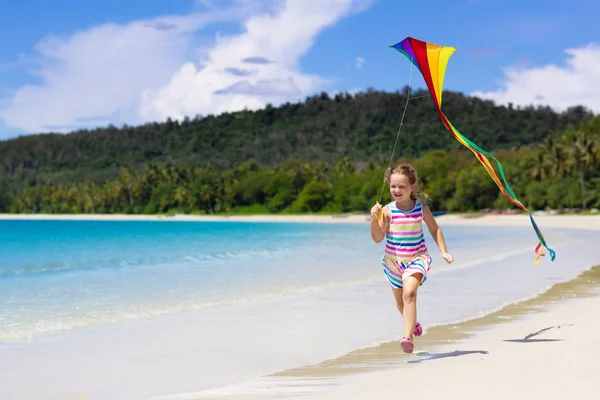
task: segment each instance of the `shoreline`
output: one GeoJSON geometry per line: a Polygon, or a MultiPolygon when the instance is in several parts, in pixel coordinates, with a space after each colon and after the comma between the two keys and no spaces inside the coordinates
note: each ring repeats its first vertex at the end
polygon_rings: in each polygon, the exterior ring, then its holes
{"type": "Polygon", "coordinates": [[[588,318],[600,304],[600,265],[596,265],[570,281],[555,284],[547,291],[533,298],[508,305],[500,310],[485,316],[457,323],[437,326],[422,336],[416,352],[411,355],[403,354],[396,343],[389,343],[383,353],[394,359],[404,358],[404,362],[368,370],[364,367],[361,375],[349,376],[329,391],[318,393],[307,398],[314,400],[343,398],[348,399],[395,399],[399,394],[425,398],[444,396],[450,391],[461,393],[460,398],[478,399],[483,397],[503,399],[511,396],[543,398],[593,398],[598,390],[593,383],[600,371],[596,356],[600,346],[595,339],[600,332],[600,322],[588,318]],[[402,380],[421,382],[435,375],[436,385],[403,385],[402,380]],[[469,387],[468,391],[460,390],[469,387]]]}
{"type": "MultiPolygon", "coordinates": [[[[367,224],[371,217],[367,214],[308,215],[233,215],[229,216],[191,215],[176,214],[172,215],[113,214],[0,214],[0,220],[57,220],[82,221],[166,221],[189,222],[268,222],[291,223],[338,223],[367,224]]],[[[532,227],[528,214],[504,215],[482,215],[472,216],[468,214],[447,214],[435,217],[440,225],[465,226],[515,226],[532,227]]],[[[534,215],[537,225],[542,229],[546,228],[551,229],[555,228],[595,230],[600,230],[600,215],[547,215],[534,215]]]]}
{"type": "MultiPolygon", "coordinates": [[[[407,389],[403,384],[403,379],[414,381],[427,381],[432,374],[454,374],[456,380],[464,364],[481,374],[480,368],[487,368],[484,363],[497,356],[504,357],[501,365],[494,365],[499,371],[510,370],[535,372],[537,366],[523,367],[524,360],[519,358],[518,346],[541,346],[537,350],[533,347],[534,357],[554,357],[549,348],[567,340],[555,338],[560,334],[573,332],[573,326],[568,319],[572,316],[590,315],[600,304],[600,265],[596,265],[568,281],[556,283],[545,291],[533,297],[512,302],[491,313],[461,321],[426,327],[423,335],[417,340],[414,354],[405,354],[396,341],[353,351],[345,355],[316,364],[286,370],[264,376],[258,379],[234,385],[201,391],[142,397],[143,400],[224,399],[241,399],[264,400],[278,397],[293,398],[298,395],[312,400],[357,399],[396,399],[399,395],[437,397],[446,395],[450,385],[463,398],[478,399],[488,394],[488,386],[497,386],[498,391],[506,387],[502,380],[486,380],[488,385],[478,386],[479,393],[459,391],[461,387],[468,386],[472,378],[464,378],[456,382],[445,382],[446,386],[420,385],[407,389]],[[538,321],[553,320],[557,309],[561,309],[558,320],[551,323],[538,321]],[[508,353],[499,346],[513,346],[508,353]]],[[[590,350],[584,369],[596,362],[594,352],[590,350]]],[[[588,333],[588,339],[594,335],[600,334],[600,322],[594,322],[593,333],[588,333]]],[[[590,399],[596,389],[582,393],[590,399]]],[[[499,392],[495,398],[505,398],[508,392],[499,392]]],[[[540,374],[536,374],[536,379],[543,380],[540,374]]],[[[566,388],[565,392],[571,392],[573,388],[566,388]]],[[[588,340],[583,346],[592,345],[588,340]]],[[[519,393],[510,393],[519,397],[519,393]]],[[[570,335],[572,341],[577,339],[570,335]]],[[[536,361],[528,359],[528,363],[536,361]]]]}
{"type": "Polygon", "coordinates": [[[365,371],[373,368],[361,366],[367,360],[378,365],[380,369],[406,366],[406,363],[418,363],[423,360],[409,360],[415,356],[429,355],[429,359],[443,358],[438,355],[430,353],[458,343],[462,343],[477,336],[480,332],[492,330],[499,326],[513,321],[526,320],[529,316],[547,312],[556,304],[566,300],[600,297],[600,265],[595,265],[571,280],[554,284],[547,290],[532,297],[512,302],[495,311],[486,314],[482,316],[470,317],[462,321],[452,322],[433,326],[429,328],[425,327],[423,335],[415,341],[415,353],[411,355],[405,354],[395,341],[382,344],[374,348],[366,349],[361,349],[333,360],[329,360],[316,366],[304,367],[273,375],[277,376],[310,374],[320,368],[327,370],[342,366],[346,369],[353,363],[357,363],[356,368],[365,371]]]}
{"type": "Polygon", "coordinates": [[[202,222],[297,222],[320,223],[360,223],[369,221],[369,215],[346,214],[328,215],[270,215],[266,214],[256,215],[188,215],[184,214],[162,215],[134,214],[12,214],[0,213],[0,220],[63,220],[86,221],[163,221],[202,222]]]}

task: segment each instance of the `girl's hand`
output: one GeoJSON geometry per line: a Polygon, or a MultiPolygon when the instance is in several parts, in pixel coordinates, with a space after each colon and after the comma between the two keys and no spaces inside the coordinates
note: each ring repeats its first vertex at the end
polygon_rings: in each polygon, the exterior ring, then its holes
{"type": "Polygon", "coordinates": [[[381,206],[380,204],[376,204],[372,207],[371,212],[371,218],[377,220],[379,215],[381,211],[381,206]]]}
{"type": "Polygon", "coordinates": [[[441,254],[445,261],[449,264],[453,262],[453,256],[446,252],[442,252],[442,254],[441,254]]]}

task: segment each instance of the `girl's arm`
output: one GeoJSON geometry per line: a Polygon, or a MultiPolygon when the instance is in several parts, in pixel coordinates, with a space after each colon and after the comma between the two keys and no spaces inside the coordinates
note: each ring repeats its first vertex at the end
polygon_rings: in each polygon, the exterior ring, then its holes
{"type": "Polygon", "coordinates": [[[434,240],[439,248],[443,258],[449,263],[453,262],[453,258],[447,251],[446,245],[442,231],[437,222],[433,216],[429,208],[425,205],[423,205],[423,219],[427,226],[434,240]]]}
{"type": "Polygon", "coordinates": [[[376,204],[371,210],[371,216],[370,229],[372,238],[374,242],[379,243],[385,238],[385,234],[387,230],[388,225],[391,218],[391,214],[388,207],[383,206],[376,204]],[[381,212],[383,214],[381,219],[377,220],[376,216],[378,215],[381,208],[383,208],[381,212]]]}

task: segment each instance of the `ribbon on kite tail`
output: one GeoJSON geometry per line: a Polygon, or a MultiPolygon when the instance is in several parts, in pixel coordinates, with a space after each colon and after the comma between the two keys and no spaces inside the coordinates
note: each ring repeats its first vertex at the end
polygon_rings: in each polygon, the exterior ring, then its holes
{"type": "Polygon", "coordinates": [[[459,132],[450,122],[441,110],[442,100],[442,91],[446,69],[449,59],[456,49],[455,47],[443,46],[418,40],[411,37],[407,37],[396,45],[390,46],[406,56],[419,70],[423,76],[441,119],[446,128],[450,131],[456,140],[473,152],[495,182],[506,199],[528,213],[532,225],[540,242],[535,249],[536,258],[533,265],[538,265],[540,257],[545,255],[542,246],[547,249],[553,262],[555,258],[555,252],[547,246],[546,242],[531,213],[519,200],[506,180],[502,164],[490,153],[481,148],[459,132]],[[489,159],[494,160],[500,173],[501,179],[497,175],[489,159]]]}

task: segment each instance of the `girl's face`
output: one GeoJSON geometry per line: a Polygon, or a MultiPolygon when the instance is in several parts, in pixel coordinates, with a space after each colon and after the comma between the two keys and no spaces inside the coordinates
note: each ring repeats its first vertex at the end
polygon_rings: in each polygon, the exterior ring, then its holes
{"type": "Polygon", "coordinates": [[[410,184],[409,180],[407,176],[403,174],[392,174],[390,177],[390,193],[393,199],[398,202],[406,202],[410,201],[410,196],[412,192],[415,188],[415,184],[410,184]]]}

